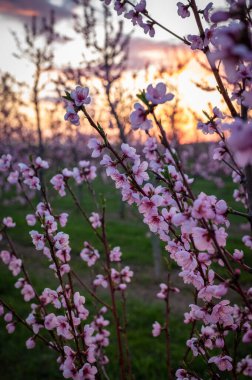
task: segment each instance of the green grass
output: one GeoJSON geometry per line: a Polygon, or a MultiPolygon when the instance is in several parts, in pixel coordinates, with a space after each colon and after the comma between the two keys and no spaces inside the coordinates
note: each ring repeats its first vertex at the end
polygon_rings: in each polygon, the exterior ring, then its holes
{"type": "MultiPolygon", "coordinates": [[[[119,193],[109,184],[96,180],[94,184],[97,194],[106,198],[107,210],[107,226],[108,236],[111,247],[119,245],[122,249],[124,264],[132,266],[135,272],[135,276],[129,290],[128,305],[128,328],[130,353],[133,360],[133,370],[136,380],[146,379],[153,380],[167,378],[165,363],[165,343],[162,337],[154,339],[151,335],[152,324],[156,319],[161,323],[164,319],[164,310],[162,302],[154,299],[158,289],[158,282],[164,281],[166,276],[164,271],[159,281],[154,277],[151,241],[147,235],[148,231],[134,209],[125,207],[126,219],[120,218],[121,205],[119,193]]],[[[28,380],[57,379],[61,378],[56,361],[56,355],[38,343],[34,350],[28,351],[25,347],[25,340],[30,336],[22,326],[17,326],[16,332],[12,335],[8,335],[5,330],[5,325],[1,319],[0,324],[0,351],[1,379],[10,380],[28,380]]],[[[30,270],[31,277],[38,290],[42,291],[44,287],[56,288],[56,281],[52,273],[47,269],[48,263],[39,253],[32,249],[29,234],[31,228],[27,226],[24,218],[26,214],[32,212],[27,206],[16,204],[2,205],[0,212],[0,218],[9,215],[13,217],[17,227],[10,232],[19,252],[24,256],[24,260],[30,270]]],[[[64,231],[70,234],[74,268],[88,283],[90,275],[85,266],[78,258],[79,253],[83,245],[83,241],[87,240],[100,250],[101,247],[93,232],[83,219],[69,196],[61,198],[55,192],[50,190],[49,198],[56,214],[65,211],[69,213],[69,222],[64,231]]],[[[183,311],[187,311],[187,304],[192,303],[191,287],[184,289],[184,299],[177,296],[180,301],[172,300],[175,312],[171,314],[172,358],[173,368],[177,368],[183,355],[189,327],[183,324],[183,311]]],[[[4,266],[0,263],[0,293],[11,304],[15,304],[20,315],[26,317],[29,312],[29,306],[22,301],[18,290],[13,287],[15,281],[4,266]]],[[[209,194],[213,194],[228,201],[230,205],[239,211],[239,205],[234,202],[232,196],[234,186],[228,177],[225,181],[225,188],[219,189],[213,184],[201,179],[197,179],[194,185],[195,193],[203,191],[209,194]]],[[[112,380],[118,380],[118,370],[115,338],[113,333],[111,339],[111,344],[107,351],[111,361],[106,370],[112,380]]],[[[239,222],[244,223],[244,220],[229,218],[236,223],[232,230],[232,235],[227,244],[231,252],[236,248],[241,248],[247,252],[241,241],[242,232],[239,227],[239,222]]],[[[79,194],[82,203],[89,213],[93,211],[91,197],[86,188],[79,194]]],[[[201,361],[195,360],[194,365],[204,379],[206,375],[201,361]]],[[[245,275],[242,279],[245,285],[251,281],[251,276],[245,275]]],[[[87,302],[92,314],[93,306],[88,296],[87,302]]],[[[247,263],[252,265],[251,255],[247,263]]],[[[174,274],[175,283],[177,286],[177,280],[174,274]]],[[[36,225],[33,229],[40,229],[36,225]]],[[[174,273],[176,268],[173,264],[174,273]]]]}

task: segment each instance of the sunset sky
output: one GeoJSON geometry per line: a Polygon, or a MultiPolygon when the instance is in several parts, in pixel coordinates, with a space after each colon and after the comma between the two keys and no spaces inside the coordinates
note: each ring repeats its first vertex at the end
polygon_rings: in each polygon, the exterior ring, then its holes
{"type": "MultiPolygon", "coordinates": [[[[58,21],[57,26],[59,31],[71,36],[73,35],[71,13],[73,9],[73,0],[0,0],[0,23],[1,55],[0,70],[8,70],[21,79],[25,78],[29,73],[29,69],[27,63],[17,61],[12,55],[16,48],[13,38],[10,32],[12,30],[16,31],[21,37],[23,30],[22,24],[29,21],[31,15],[46,16],[51,8],[55,9],[56,15],[58,21]]],[[[147,0],[147,4],[149,12],[153,17],[181,36],[189,34],[197,33],[197,29],[195,23],[192,18],[187,18],[183,20],[177,15],[177,0],[147,0]]],[[[81,42],[75,35],[75,40],[60,46],[56,51],[56,61],[59,65],[70,62],[74,67],[78,64],[81,48],[80,50],[81,42]]],[[[156,26],[156,35],[153,43],[158,42],[161,50],[162,46],[161,42],[177,43],[177,40],[156,26]]],[[[142,30],[136,27],[134,31],[134,38],[142,38],[147,44],[142,44],[141,49],[144,50],[146,45],[147,49],[150,43],[153,44],[152,39],[146,37],[142,30]]],[[[204,0],[200,0],[199,3],[203,10],[208,1],[204,0]]],[[[127,19],[126,24],[126,30],[130,31],[133,27],[127,19]]],[[[214,3],[219,6],[223,5],[223,0],[215,0],[214,3]]],[[[97,7],[101,7],[101,2],[98,0],[93,0],[97,2],[97,7]]],[[[100,33],[102,39],[102,31],[100,33]]]]}
{"type": "MultiPolygon", "coordinates": [[[[17,60],[13,55],[16,49],[14,40],[11,34],[11,29],[15,31],[22,40],[23,33],[23,24],[30,21],[32,15],[45,16],[49,14],[50,9],[54,9],[56,14],[57,24],[57,30],[73,39],[65,44],[58,44],[55,50],[55,62],[57,67],[67,64],[74,68],[78,66],[83,50],[83,43],[80,37],[76,36],[73,31],[73,21],[71,14],[74,8],[73,0],[0,0],[0,25],[1,53],[0,70],[12,73],[18,80],[22,80],[30,83],[32,79],[32,71],[28,62],[23,60],[17,60]]],[[[171,45],[177,44],[177,40],[156,26],[156,35],[154,39],[146,36],[140,28],[135,27],[131,46],[129,67],[139,71],[141,78],[141,73],[146,63],[150,64],[154,79],[155,77],[155,72],[160,66],[167,67],[171,66],[174,62],[174,49],[171,45]]],[[[175,83],[185,108],[188,107],[199,113],[209,106],[209,102],[214,105],[219,104],[220,97],[217,92],[207,94],[196,88],[194,82],[202,82],[202,73],[193,59],[185,71],[177,75],[175,83]]],[[[185,36],[189,34],[197,34],[197,28],[193,18],[181,19],[177,14],[177,0],[147,0],[147,7],[152,17],[181,36],[185,36]]],[[[205,0],[199,0],[198,3],[202,10],[209,2],[205,0]]],[[[132,25],[128,19],[125,23],[127,32],[132,30],[132,25]]],[[[219,6],[223,6],[224,0],[213,0],[214,5],[219,6]]],[[[98,28],[98,35],[102,40],[103,32],[101,28],[98,28]]],[[[144,80],[137,83],[138,89],[145,85],[144,80]]],[[[94,0],[98,9],[101,8],[101,2],[98,0],[94,0]]],[[[215,86],[214,80],[210,79],[210,86],[215,86]]],[[[182,48],[182,56],[184,51],[182,48]]]]}

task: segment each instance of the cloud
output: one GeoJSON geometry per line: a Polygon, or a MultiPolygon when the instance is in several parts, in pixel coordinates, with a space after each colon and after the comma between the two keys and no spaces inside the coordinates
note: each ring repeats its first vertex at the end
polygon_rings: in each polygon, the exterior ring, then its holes
{"type": "Polygon", "coordinates": [[[166,42],[153,41],[149,39],[139,38],[132,38],[130,44],[129,64],[129,68],[134,69],[140,69],[151,64],[155,65],[159,67],[166,66],[171,66],[178,58],[179,60],[181,55],[188,54],[189,52],[188,48],[182,45],[177,45],[166,42]]]}
{"type": "Polygon", "coordinates": [[[0,0],[0,14],[10,17],[18,19],[22,21],[26,21],[28,19],[33,16],[45,16],[49,14],[50,10],[55,10],[56,19],[60,19],[68,17],[71,15],[71,10],[67,5],[67,0],[62,1],[58,1],[59,5],[56,5],[55,0],[53,3],[48,0],[0,0]]]}

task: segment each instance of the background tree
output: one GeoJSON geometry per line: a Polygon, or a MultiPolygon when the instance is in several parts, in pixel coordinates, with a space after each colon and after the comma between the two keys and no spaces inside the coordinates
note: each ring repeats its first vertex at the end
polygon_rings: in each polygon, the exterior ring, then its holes
{"type": "Polygon", "coordinates": [[[30,24],[24,24],[24,41],[21,41],[16,32],[12,32],[15,39],[18,52],[13,55],[19,59],[25,59],[33,66],[33,76],[31,100],[34,108],[38,143],[38,153],[42,158],[44,155],[44,147],[41,117],[41,109],[40,104],[42,91],[45,89],[47,83],[44,76],[42,80],[43,74],[52,70],[54,54],[53,50],[54,42],[60,36],[55,31],[55,16],[52,10],[48,18],[43,17],[39,19],[35,16],[32,17],[30,24]]]}

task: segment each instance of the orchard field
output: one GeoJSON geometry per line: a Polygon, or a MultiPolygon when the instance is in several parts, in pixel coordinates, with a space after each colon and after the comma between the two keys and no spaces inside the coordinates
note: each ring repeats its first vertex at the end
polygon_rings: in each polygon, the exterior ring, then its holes
{"type": "MultiPolygon", "coordinates": [[[[95,192],[105,198],[108,211],[108,229],[109,239],[112,245],[119,244],[123,252],[125,263],[131,266],[135,274],[132,286],[128,293],[128,329],[130,342],[130,352],[134,360],[134,367],[133,371],[136,379],[166,379],[164,353],[164,341],[153,340],[151,333],[151,323],[164,313],[160,300],[155,299],[159,283],[165,281],[166,273],[165,250],[161,246],[161,272],[159,276],[155,277],[151,243],[147,228],[139,219],[136,211],[126,207],[123,220],[120,215],[122,204],[117,190],[111,191],[111,184],[102,182],[101,179],[97,179],[94,184],[95,192]]],[[[19,331],[13,336],[7,336],[2,322],[0,361],[2,365],[2,376],[7,380],[15,379],[20,380],[60,379],[54,355],[41,345],[31,352],[24,350],[24,342],[28,336],[25,330],[19,331]],[[9,356],[17,358],[9,368],[9,356]]],[[[52,275],[48,274],[46,262],[43,257],[30,247],[29,229],[24,219],[27,211],[26,206],[18,205],[8,206],[1,208],[1,217],[5,216],[7,209],[17,223],[17,229],[12,235],[29,268],[31,268],[31,276],[35,285],[42,291],[46,282],[47,286],[54,288],[56,282],[52,275]]],[[[172,299],[171,328],[172,334],[175,338],[172,342],[172,361],[175,367],[180,366],[181,352],[186,352],[185,344],[190,328],[183,324],[183,312],[186,305],[193,300],[193,288],[185,286],[178,276],[178,267],[173,263],[172,268],[172,280],[184,291],[172,299]]],[[[89,271],[79,258],[83,240],[87,239],[95,244],[96,240],[93,232],[77,211],[72,199],[68,197],[62,199],[53,193],[53,204],[57,211],[65,210],[70,214],[69,222],[65,230],[72,238],[73,255],[78,258],[75,262],[75,270],[84,278],[90,279],[89,271]]],[[[197,177],[194,186],[194,191],[202,191],[227,200],[231,205],[236,206],[231,196],[235,188],[230,178],[225,177],[225,188],[218,188],[208,181],[197,177]]],[[[20,314],[28,314],[28,309],[21,299],[18,303],[18,292],[13,286],[14,281],[9,276],[5,267],[1,264],[1,294],[4,294],[11,304],[15,303],[20,314]]],[[[114,353],[116,343],[112,341],[110,349],[113,359],[109,365],[112,380],[117,378],[117,361],[114,353]]],[[[81,187],[81,200],[89,207],[91,200],[87,188],[81,187]]],[[[229,249],[234,250],[241,234],[240,227],[232,236],[229,249]]],[[[252,279],[248,276],[244,276],[243,284],[250,285],[252,279]]],[[[199,371],[204,370],[199,362],[194,364],[199,371]]],[[[89,304],[92,305],[92,299],[88,298],[89,304]]],[[[5,198],[1,199],[4,205],[5,198]]],[[[252,257],[249,262],[252,266],[252,257]]]]}

